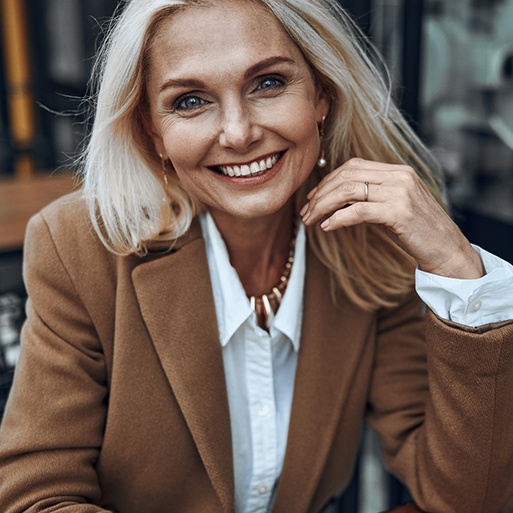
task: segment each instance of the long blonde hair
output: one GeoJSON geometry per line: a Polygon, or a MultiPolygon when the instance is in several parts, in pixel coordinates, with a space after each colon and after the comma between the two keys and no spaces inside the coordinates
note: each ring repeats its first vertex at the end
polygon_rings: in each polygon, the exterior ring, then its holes
{"type": "MultiPolygon", "coordinates": [[[[93,75],[98,92],[94,108],[94,124],[82,162],[84,190],[93,224],[106,247],[119,254],[145,254],[147,242],[157,239],[173,241],[187,231],[200,208],[171,174],[167,195],[161,180],[161,163],[145,130],[142,111],[146,104],[145,79],[148,63],[148,49],[155,36],[160,21],[184,6],[208,4],[210,0],[130,0],[114,22],[98,58],[93,75]]],[[[391,99],[391,89],[385,68],[375,51],[336,0],[247,0],[260,2],[276,16],[303,53],[313,72],[317,82],[332,103],[326,120],[324,141],[328,164],[325,169],[315,168],[297,196],[299,206],[304,200],[307,191],[320,181],[325,174],[353,157],[412,166],[442,204],[438,168],[424,146],[411,129],[391,99]]],[[[309,230],[309,242],[318,257],[332,273],[333,291],[341,290],[355,303],[365,309],[393,306],[412,286],[414,263],[388,236],[382,226],[362,225],[328,233],[316,226],[309,230]]]]}

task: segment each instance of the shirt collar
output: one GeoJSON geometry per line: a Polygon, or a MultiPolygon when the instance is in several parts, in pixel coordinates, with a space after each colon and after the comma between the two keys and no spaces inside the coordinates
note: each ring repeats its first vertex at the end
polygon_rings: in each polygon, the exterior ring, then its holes
{"type": "Polygon", "coordinates": [[[306,240],[305,227],[300,221],[297,234],[294,253],[294,261],[286,290],[279,308],[271,326],[270,330],[272,337],[275,329],[287,336],[292,343],[295,351],[299,351],[303,312],[303,298],[305,277],[306,263],[305,251],[306,247],[306,240]]]}
{"type": "MultiPolygon", "coordinates": [[[[200,215],[200,221],[205,242],[208,262],[213,292],[221,346],[226,346],[240,326],[252,318],[254,324],[254,313],[235,269],[231,266],[227,249],[211,215],[207,212],[200,215]]],[[[304,225],[300,222],[296,239],[294,262],[288,284],[279,308],[270,328],[270,333],[273,339],[277,331],[284,334],[292,343],[295,351],[299,350],[302,321],[302,312],[306,259],[305,255],[306,239],[304,225]]]]}

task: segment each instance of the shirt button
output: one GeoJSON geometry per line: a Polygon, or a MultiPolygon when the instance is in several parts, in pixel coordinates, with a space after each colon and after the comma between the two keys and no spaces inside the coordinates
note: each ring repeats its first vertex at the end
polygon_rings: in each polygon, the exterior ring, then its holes
{"type": "Polygon", "coordinates": [[[255,411],[258,416],[267,416],[269,413],[270,409],[268,405],[260,402],[255,405],[255,411]]]}
{"type": "Polygon", "coordinates": [[[482,301],[478,299],[471,303],[471,307],[470,308],[472,312],[476,312],[479,311],[482,305],[482,301]]]}
{"type": "Polygon", "coordinates": [[[264,485],[262,485],[257,488],[257,492],[259,495],[263,495],[267,493],[268,493],[268,487],[264,485]]]}

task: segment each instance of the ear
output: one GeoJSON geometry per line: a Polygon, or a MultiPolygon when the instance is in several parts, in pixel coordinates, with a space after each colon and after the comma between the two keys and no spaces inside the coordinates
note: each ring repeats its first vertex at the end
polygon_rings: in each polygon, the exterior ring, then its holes
{"type": "Polygon", "coordinates": [[[327,95],[321,88],[317,88],[316,99],[316,107],[315,105],[316,113],[316,119],[319,124],[323,119],[327,117],[330,109],[331,103],[327,95]]]}
{"type": "Polygon", "coordinates": [[[139,112],[139,116],[141,120],[144,130],[149,137],[152,141],[157,155],[161,155],[167,160],[165,147],[160,132],[153,121],[151,117],[150,109],[147,106],[140,104],[138,108],[139,112]]]}

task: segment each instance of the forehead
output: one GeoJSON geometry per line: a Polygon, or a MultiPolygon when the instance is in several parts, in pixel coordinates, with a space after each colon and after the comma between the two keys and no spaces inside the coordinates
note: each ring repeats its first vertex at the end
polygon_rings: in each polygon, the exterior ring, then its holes
{"type": "Polygon", "coordinates": [[[209,67],[214,65],[226,67],[239,61],[251,65],[253,61],[273,55],[286,55],[298,61],[303,61],[302,53],[290,37],[277,18],[264,6],[256,0],[215,0],[207,4],[187,6],[160,21],[149,54],[151,68],[159,74],[161,65],[174,67],[191,66],[193,62],[209,67]]]}

